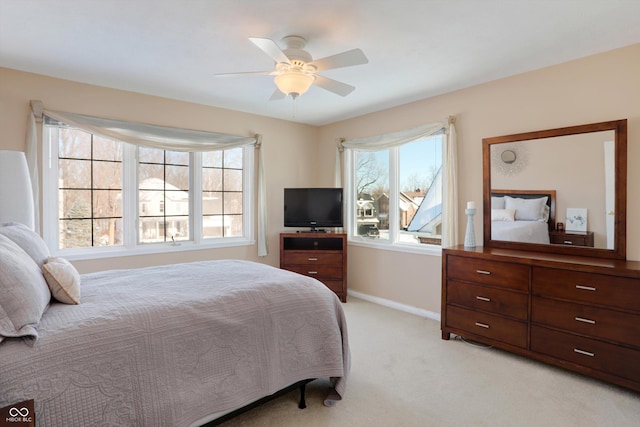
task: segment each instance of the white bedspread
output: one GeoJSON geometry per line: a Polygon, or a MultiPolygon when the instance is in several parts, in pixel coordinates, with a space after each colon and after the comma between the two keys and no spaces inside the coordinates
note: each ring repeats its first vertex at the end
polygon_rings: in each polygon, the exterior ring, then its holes
{"type": "Polygon", "coordinates": [[[491,236],[492,240],[512,241],[520,242],[550,244],[548,224],[542,221],[491,221],[491,236]]]}
{"type": "Polygon", "coordinates": [[[18,339],[7,339],[0,346],[0,407],[29,399],[35,400],[38,427],[137,426],[187,426],[210,414],[239,407],[303,379],[333,377],[338,398],[344,393],[350,361],[346,324],[340,301],[330,290],[314,279],[261,264],[236,260],[224,260],[95,273],[82,275],[82,303],[78,305],[51,304],[39,324],[39,339],[33,347],[18,339]]]}

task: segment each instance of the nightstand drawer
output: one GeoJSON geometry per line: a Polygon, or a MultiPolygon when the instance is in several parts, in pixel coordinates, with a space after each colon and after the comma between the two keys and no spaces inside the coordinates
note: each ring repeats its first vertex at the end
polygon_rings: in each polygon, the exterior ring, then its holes
{"type": "Polygon", "coordinates": [[[520,293],[492,287],[472,284],[453,280],[449,280],[447,284],[447,299],[448,303],[459,305],[474,309],[487,311],[524,320],[527,320],[528,296],[526,293],[520,293]]]}
{"type": "Polygon", "coordinates": [[[533,297],[532,304],[532,322],[542,324],[589,336],[640,347],[640,315],[637,315],[579,304],[537,297],[533,297]]]}
{"type": "Polygon", "coordinates": [[[326,279],[329,280],[343,280],[343,270],[342,266],[320,265],[316,266],[310,265],[285,265],[281,268],[304,275],[316,278],[320,280],[326,279]]]}
{"type": "Polygon", "coordinates": [[[332,265],[342,265],[343,259],[342,253],[322,251],[286,251],[283,256],[282,264],[300,264],[309,265],[313,264],[332,265]]]}
{"type": "Polygon", "coordinates": [[[567,232],[551,231],[550,234],[550,242],[553,244],[560,244],[577,246],[581,246],[594,247],[594,232],[574,232],[576,233],[567,232]]]}
{"type": "Polygon", "coordinates": [[[508,319],[487,313],[479,312],[449,305],[447,309],[446,319],[448,327],[454,328],[474,334],[497,340],[509,344],[521,347],[526,349],[527,343],[527,324],[523,322],[508,319]]]}
{"type": "Polygon", "coordinates": [[[479,259],[453,256],[449,256],[447,263],[447,275],[449,279],[455,279],[515,289],[524,291],[528,291],[529,275],[529,267],[524,265],[501,262],[490,261],[479,259]]]}
{"type": "Polygon", "coordinates": [[[532,275],[532,294],[546,296],[613,307],[632,310],[640,312],[638,304],[640,297],[640,281],[636,279],[563,270],[540,267],[534,267],[532,275]]]}
{"type": "Polygon", "coordinates": [[[596,340],[556,331],[537,326],[532,326],[531,339],[531,350],[597,370],[611,374],[633,381],[640,381],[640,351],[630,349],[596,340]]]}

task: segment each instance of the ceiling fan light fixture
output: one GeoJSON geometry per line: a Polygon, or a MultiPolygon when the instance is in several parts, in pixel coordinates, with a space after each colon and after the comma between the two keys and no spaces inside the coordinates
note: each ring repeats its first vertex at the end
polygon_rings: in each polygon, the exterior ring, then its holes
{"type": "Polygon", "coordinates": [[[311,74],[308,74],[298,70],[290,69],[290,70],[280,74],[275,77],[275,83],[279,90],[286,95],[290,95],[295,98],[305,93],[313,83],[315,76],[311,74]]]}

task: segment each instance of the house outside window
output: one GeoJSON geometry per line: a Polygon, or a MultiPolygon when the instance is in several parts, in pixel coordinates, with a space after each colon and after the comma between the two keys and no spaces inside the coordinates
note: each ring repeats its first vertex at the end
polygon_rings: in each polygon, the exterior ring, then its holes
{"type": "Polygon", "coordinates": [[[367,241],[397,245],[440,245],[442,234],[442,152],[445,135],[437,134],[411,141],[399,146],[375,151],[367,150],[347,149],[347,189],[350,207],[351,237],[366,243],[367,241]]]}
{"type": "Polygon", "coordinates": [[[91,257],[91,253],[106,251],[134,251],[138,253],[145,247],[153,252],[168,250],[186,250],[206,246],[221,246],[249,244],[252,237],[251,221],[246,212],[252,212],[253,148],[241,147],[209,152],[182,152],[143,147],[98,136],[84,130],[71,127],[46,117],[43,137],[43,150],[46,161],[43,178],[43,233],[52,252],[91,257]]]}

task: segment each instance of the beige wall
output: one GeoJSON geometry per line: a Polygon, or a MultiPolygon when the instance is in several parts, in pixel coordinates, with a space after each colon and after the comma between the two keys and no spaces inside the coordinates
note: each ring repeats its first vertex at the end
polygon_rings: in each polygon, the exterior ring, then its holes
{"type": "MultiPolygon", "coordinates": [[[[325,162],[333,161],[336,138],[353,138],[386,133],[427,123],[444,120],[450,115],[455,115],[459,142],[459,208],[462,212],[468,200],[476,201],[477,207],[482,205],[482,138],[559,127],[628,118],[628,218],[640,218],[640,77],[640,43],[629,47],[516,76],[495,81],[325,126],[321,130],[322,157],[325,162]]],[[[377,251],[352,245],[349,249],[349,287],[354,290],[440,313],[441,272],[438,256],[406,254],[388,251],[377,251]]],[[[640,260],[640,224],[636,221],[628,221],[627,254],[630,260],[640,260]]],[[[481,209],[475,220],[477,242],[482,242],[481,209]]],[[[460,217],[460,244],[464,239],[466,218],[460,217]]],[[[327,169],[323,169],[321,180],[330,184],[332,177],[327,169]]]]}
{"type": "MultiPolygon", "coordinates": [[[[340,137],[352,138],[390,132],[456,116],[459,141],[459,208],[463,209],[467,200],[474,200],[480,207],[482,198],[482,138],[543,129],[625,118],[629,120],[628,218],[640,217],[640,78],[640,44],[587,58],[492,82],[318,128],[253,115],[82,84],[0,68],[0,149],[23,149],[26,120],[30,99],[41,99],[48,108],[157,124],[247,135],[255,133],[263,133],[268,187],[269,246],[270,254],[263,262],[278,265],[278,234],[282,229],[282,188],[286,186],[333,185],[336,139],[340,137]]],[[[440,312],[440,257],[370,249],[351,245],[349,249],[349,287],[354,290],[434,312],[440,312]]],[[[242,258],[257,260],[256,247],[251,247],[181,253],[177,255],[149,256],[76,262],[82,272],[115,267],[132,267],[195,259],[242,258]]],[[[628,221],[628,259],[640,260],[640,223],[628,221]]],[[[479,214],[476,220],[476,241],[483,241],[479,214]]],[[[464,238],[464,219],[460,218],[460,240],[464,238]]]]}

